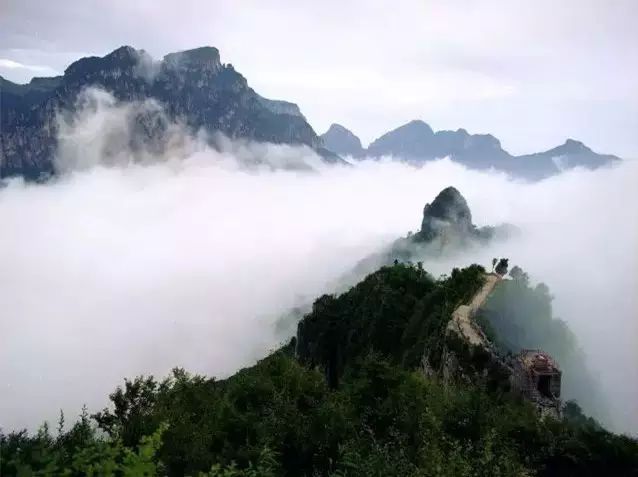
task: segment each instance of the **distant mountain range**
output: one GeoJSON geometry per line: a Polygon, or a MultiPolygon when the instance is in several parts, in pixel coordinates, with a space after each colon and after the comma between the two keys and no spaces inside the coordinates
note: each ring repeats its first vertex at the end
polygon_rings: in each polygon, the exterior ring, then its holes
{"type": "MultiPolygon", "coordinates": [[[[103,57],[87,57],[72,63],[61,76],[49,78],[33,78],[29,84],[16,84],[0,77],[0,177],[19,176],[36,180],[55,173],[53,159],[57,145],[58,127],[57,114],[61,111],[75,111],[78,94],[88,87],[97,87],[109,91],[118,101],[141,101],[150,99],[162,106],[162,111],[170,121],[178,120],[192,131],[219,132],[229,137],[280,144],[305,145],[315,150],[328,163],[342,163],[341,154],[357,158],[392,156],[408,162],[417,163],[448,156],[454,161],[476,169],[496,169],[533,180],[550,176],[563,170],[579,166],[593,169],[618,161],[616,156],[597,154],[580,142],[569,139],[562,145],[548,151],[522,156],[514,156],[503,150],[498,139],[491,135],[470,134],[464,129],[434,132],[424,121],[412,121],[378,138],[365,149],[358,137],[341,125],[334,124],[319,138],[295,103],[264,98],[249,87],[246,79],[229,64],[221,64],[219,51],[213,47],[203,47],[166,55],[161,61],[155,61],[143,50],[123,46],[103,57]]],[[[136,117],[133,142],[137,143],[162,137],[166,121],[156,118],[136,117]]]]}
{"type": "Polygon", "coordinates": [[[363,148],[358,137],[341,125],[334,124],[321,136],[324,146],[337,154],[351,156],[355,158],[391,156],[413,163],[420,163],[438,158],[449,157],[454,161],[475,169],[495,169],[532,180],[538,180],[577,166],[592,169],[609,165],[619,160],[616,156],[595,153],[581,142],[569,139],[563,144],[547,151],[515,157],[503,149],[498,139],[489,134],[470,134],[464,129],[434,132],[428,124],[420,120],[414,120],[387,133],[372,142],[367,149],[363,148]]]}
{"type": "Polygon", "coordinates": [[[145,52],[126,45],[103,57],[83,58],[71,64],[61,76],[50,78],[34,78],[29,84],[19,85],[0,77],[0,177],[15,176],[37,179],[54,172],[53,157],[55,152],[57,131],[56,112],[62,110],[74,111],[77,95],[88,86],[102,87],[121,101],[153,99],[161,105],[170,119],[178,119],[194,131],[220,132],[232,138],[242,138],[265,142],[307,145],[329,162],[341,161],[338,156],[322,147],[322,142],[301,113],[297,105],[288,102],[266,99],[249,87],[246,79],[229,64],[221,64],[219,50],[213,47],[204,47],[166,55],[161,61],[155,61],[145,52]]]}

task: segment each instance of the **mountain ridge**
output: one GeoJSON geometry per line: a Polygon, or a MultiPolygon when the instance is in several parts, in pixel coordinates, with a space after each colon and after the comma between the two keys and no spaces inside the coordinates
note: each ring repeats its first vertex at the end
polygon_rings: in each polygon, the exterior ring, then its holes
{"type": "Polygon", "coordinates": [[[344,147],[346,137],[351,144],[361,143],[359,138],[344,126],[338,125],[338,135],[333,127],[320,136],[326,147],[337,154],[348,155],[358,159],[388,156],[398,157],[407,162],[419,164],[438,158],[449,157],[454,161],[474,169],[495,169],[530,180],[539,180],[575,167],[594,169],[612,164],[620,160],[616,155],[596,153],[580,141],[569,138],[562,144],[548,150],[530,154],[514,155],[503,149],[500,140],[491,134],[471,134],[465,129],[435,131],[423,120],[412,120],[380,136],[371,142],[367,148],[359,147],[354,155],[351,149],[344,147]]]}
{"type": "Polygon", "coordinates": [[[0,177],[21,176],[30,179],[38,179],[56,173],[53,161],[57,143],[57,130],[56,115],[58,111],[75,111],[75,99],[85,88],[94,87],[106,90],[119,101],[140,101],[151,99],[159,103],[170,120],[179,120],[193,132],[203,130],[208,133],[221,133],[229,137],[281,144],[303,145],[312,148],[327,162],[342,162],[338,156],[323,148],[321,140],[294,103],[265,98],[254,91],[243,76],[230,63],[222,64],[218,48],[207,46],[168,54],[156,62],[147,52],[128,46],[122,46],[103,56],[84,57],[70,64],[61,76],[49,78],[34,78],[29,84],[19,85],[0,77],[0,177]]]}

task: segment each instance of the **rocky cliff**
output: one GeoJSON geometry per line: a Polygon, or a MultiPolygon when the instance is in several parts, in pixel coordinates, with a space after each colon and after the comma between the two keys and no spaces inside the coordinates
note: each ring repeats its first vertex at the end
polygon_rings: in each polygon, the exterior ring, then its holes
{"type": "Polygon", "coordinates": [[[486,241],[495,238],[505,238],[518,232],[515,226],[507,224],[492,226],[478,227],[472,223],[472,215],[466,200],[456,188],[450,186],[442,190],[431,203],[425,204],[422,221],[420,230],[410,238],[413,242],[430,244],[436,241],[442,247],[465,245],[473,241],[486,241]]]}
{"type": "Polygon", "coordinates": [[[471,211],[466,200],[456,188],[451,186],[444,189],[429,203],[424,206],[420,228],[414,233],[410,232],[405,236],[397,239],[384,249],[361,260],[342,281],[348,284],[382,266],[390,265],[396,261],[414,263],[452,254],[491,243],[509,239],[521,233],[516,225],[506,224],[479,227],[473,223],[471,211]]]}
{"type": "Polygon", "coordinates": [[[161,61],[155,61],[144,51],[124,46],[103,57],[82,58],[69,66],[63,76],[52,78],[34,78],[29,84],[19,85],[0,78],[0,177],[21,175],[32,180],[54,173],[53,158],[56,146],[57,123],[56,114],[60,110],[73,111],[78,93],[90,86],[101,88],[111,93],[117,100],[127,101],[152,99],[159,103],[170,120],[179,120],[193,131],[220,132],[232,138],[243,138],[258,141],[306,145],[314,149],[328,161],[340,160],[337,156],[321,147],[321,141],[307,122],[295,104],[263,98],[250,88],[246,79],[229,64],[222,64],[218,50],[210,46],[166,55],[161,61]]]}

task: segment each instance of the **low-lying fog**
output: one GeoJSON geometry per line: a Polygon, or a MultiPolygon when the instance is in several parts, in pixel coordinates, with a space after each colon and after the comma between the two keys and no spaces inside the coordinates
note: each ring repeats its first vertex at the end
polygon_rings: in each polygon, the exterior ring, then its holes
{"type": "Polygon", "coordinates": [[[638,163],[627,160],[616,168],[594,171],[573,171],[533,184],[512,181],[502,174],[470,171],[444,158],[418,169],[392,161],[365,161],[349,166],[319,166],[314,172],[240,167],[237,162],[256,157],[271,163],[318,162],[309,150],[287,147],[229,143],[222,153],[203,147],[198,140],[180,138],[179,153],[171,149],[161,157],[148,156],[144,166],[127,164],[127,150],[119,151],[109,167],[100,165],[105,148],[128,134],[130,106],[121,106],[104,96],[75,118],[61,123],[60,165],[68,172],[46,185],[26,185],[16,179],[0,190],[0,384],[0,425],[6,430],[25,426],[33,429],[46,418],[54,420],[61,407],[70,421],[86,402],[92,412],[107,404],[108,394],[125,378],[148,372],[164,377],[174,365],[221,378],[253,362],[287,339],[274,324],[286,311],[328,291],[358,261],[399,236],[419,227],[423,206],[443,188],[453,184],[466,197],[477,226],[511,222],[524,231],[519,239],[451,260],[424,263],[436,275],[449,272],[451,266],[478,262],[490,267],[492,256],[505,256],[525,269],[534,281],[545,281],[555,296],[554,310],[575,332],[610,404],[611,418],[605,423],[616,431],[638,432],[638,294],[638,163]]]}

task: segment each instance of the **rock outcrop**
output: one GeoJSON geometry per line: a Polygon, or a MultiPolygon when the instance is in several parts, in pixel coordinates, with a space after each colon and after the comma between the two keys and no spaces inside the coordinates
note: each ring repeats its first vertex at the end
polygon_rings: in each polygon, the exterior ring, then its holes
{"type": "Polygon", "coordinates": [[[508,224],[496,226],[478,227],[472,223],[472,217],[470,209],[465,199],[455,187],[447,187],[438,194],[432,203],[425,204],[422,221],[420,230],[411,237],[413,242],[426,243],[438,242],[442,247],[456,245],[463,245],[473,241],[487,241],[494,238],[505,238],[517,232],[516,227],[508,224]]]}
{"type": "Polygon", "coordinates": [[[438,194],[432,203],[425,204],[421,228],[416,237],[420,240],[427,241],[431,240],[443,234],[450,233],[456,235],[468,235],[473,233],[475,227],[472,223],[472,219],[471,212],[464,197],[459,192],[455,187],[447,187],[438,194]]]}
{"type": "Polygon", "coordinates": [[[431,203],[425,205],[420,229],[415,233],[409,232],[406,237],[399,238],[382,251],[371,255],[360,261],[349,274],[341,278],[343,283],[350,283],[383,265],[389,265],[396,261],[413,263],[455,253],[475,247],[482,246],[493,241],[505,240],[518,235],[520,231],[516,226],[509,224],[478,227],[472,222],[472,215],[467,201],[456,188],[450,186],[442,190],[431,203]]]}

